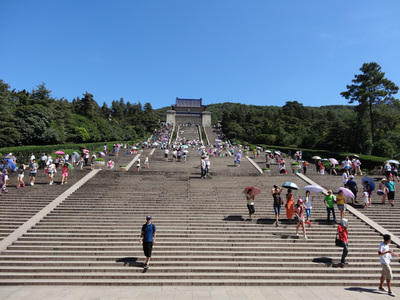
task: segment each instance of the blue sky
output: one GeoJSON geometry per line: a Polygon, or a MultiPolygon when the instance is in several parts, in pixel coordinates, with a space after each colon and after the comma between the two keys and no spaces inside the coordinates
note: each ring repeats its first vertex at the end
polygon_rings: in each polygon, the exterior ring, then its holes
{"type": "Polygon", "coordinates": [[[145,0],[108,1],[104,0],[34,1],[17,1],[3,1],[0,5],[0,78],[10,85],[12,89],[30,91],[43,81],[56,99],[65,98],[70,101],[88,91],[100,105],[122,98],[133,103],[151,103],[154,109],[175,104],[175,98],[203,98],[203,104],[231,102],[259,105],[284,105],[286,101],[297,101],[307,106],[347,104],[346,100],[340,96],[365,62],[377,62],[390,80],[400,86],[400,0],[377,1],[365,0],[343,1],[291,1],[250,0],[246,1],[224,0],[145,0]]]}

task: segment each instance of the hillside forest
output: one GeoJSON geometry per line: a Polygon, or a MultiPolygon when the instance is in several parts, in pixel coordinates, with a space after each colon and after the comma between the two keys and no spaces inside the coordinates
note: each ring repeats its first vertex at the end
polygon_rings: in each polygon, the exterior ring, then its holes
{"type": "MultiPolygon", "coordinates": [[[[387,78],[377,63],[364,63],[359,74],[355,75],[350,84],[342,89],[343,102],[356,105],[335,105],[319,107],[307,107],[297,101],[286,101],[283,106],[258,106],[236,103],[224,103],[208,105],[207,110],[212,112],[212,124],[220,124],[228,139],[242,143],[297,147],[307,149],[329,150],[335,152],[350,152],[389,157],[399,157],[400,139],[400,101],[393,97],[398,91],[398,87],[387,78]]],[[[112,101],[110,108],[106,103],[99,107],[92,94],[87,92],[71,101],[64,99],[54,99],[43,82],[30,92],[12,90],[8,84],[0,79],[0,105],[2,113],[0,120],[0,147],[24,145],[46,145],[53,144],[110,141],[139,141],[159,126],[159,122],[166,120],[166,112],[170,107],[154,110],[150,103],[143,104],[126,102],[122,99],[112,101]]],[[[266,102],[272,101],[266,98],[266,102]]]]}

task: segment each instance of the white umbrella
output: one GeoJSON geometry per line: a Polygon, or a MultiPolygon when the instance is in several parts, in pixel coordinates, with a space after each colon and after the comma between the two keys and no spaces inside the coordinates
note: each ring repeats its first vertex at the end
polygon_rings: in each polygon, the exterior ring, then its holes
{"type": "Polygon", "coordinates": [[[339,164],[339,162],[334,158],[329,158],[329,160],[330,160],[332,164],[339,164]]]}
{"type": "Polygon", "coordinates": [[[273,153],[269,150],[265,150],[265,153],[273,153]]]}
{"type": "Polygon", "coordinates": [[[322,158],[319,156],[314,156],[310,159],[319,160],[322,158]]]}
{"type": "Polygon", "coordinates": [[[400,162],[399,162],[395,160],[388,160],[388,163],[399,164],[400,164],[400,162]]]}
{"type": "Polygon", "coordinates": [[[321,192],[323,191],[322,187],[321,187],[317,185],[307,185],[309,186],[305,186],[303,189],[303,190],[313,192],[321,192]]]}
{"type": "Polygon", "coordinates": [[[343,191],[343,195],[350,198],[355,198],[355,196],[352,191],[348,189],[343,187],[340,187],[336,190],[340,191],[343,191]]]}

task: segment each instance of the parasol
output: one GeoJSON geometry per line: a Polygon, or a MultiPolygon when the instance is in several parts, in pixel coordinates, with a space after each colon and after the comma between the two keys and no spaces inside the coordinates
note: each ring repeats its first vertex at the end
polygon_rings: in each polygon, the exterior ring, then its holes
{"type": "Polygon", "coordinates": [[[243,191],[244,194],[247,194],[247,192],[250,188],[252,191],[252,195],[256,196],[261,194],[261,189],[257,187],[252,186],[250,187],[246,187],[243,191]]]}
{"type": "Polygon", "coordinates": [[[352,191],[348,189],[343,187],[340,187],[336,190],[341,191],[343,191],[343,195],[346,197],[353,198],[355,198],[355,196],[352,191]]]}
{"type": "Polygon", "coordinates": [[[290,182],[286,182],[281,186],[287,188],[294,189],[298,190],[299,189],[297,185],[297,184],[290,182]]]}

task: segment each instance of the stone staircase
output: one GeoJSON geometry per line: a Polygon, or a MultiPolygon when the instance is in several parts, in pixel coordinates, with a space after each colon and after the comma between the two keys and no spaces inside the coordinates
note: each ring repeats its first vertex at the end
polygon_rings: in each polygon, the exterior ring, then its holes
{"type": "MultiPolygon", "coordinates": [[[[308,240],[295,236],[295,222],[288,223],[282,207],[282,223],[278,228],[274,224],[274,216],[270,191],[273,185],[293,181],[301,188],[307,184],[289,171],[288,175],[279,175],[277,167],[273,166],[269,175],[262,175],[244,158],[240,167],[234,167],[232,157],[211,157],[211,177],[200,181],[199,158],[197,151],[190,151],[187,163],[164,161],[162,150],[157,150],[150,157],[150,169],[141,169],[138,173],[133,166],[128,172],[112,171],[101,171],[54,209],[0,255],[0,285],[28,284],[33,285],[237,285],[308,285],[377,286],[380,274],[380,268],[377,250],[382,237],[361,220],[349,214],[345,214],[349,221],[349,266],[341,268],[339,264],[342,249],[334,246],[336,224],[327,224],[323,196],[314,193],[312,226],[307,228],[308,240]],[[150,269],[144,272],[142,263],[145,259],[139,242],[140,230],[147,214],[151,214],[157,229],[157,237],[150,269]],[[256,200],[256,212],[254,221],[245,221],[248,214],[242,190],[247,186],[259,186],[263,192],[256,200]]],[[[35,198],[30,187],[18,190],[18,197],[11,193],[3,196],[2,201],[7,200],[9,207],[13,210],[12,199],[20,199],[16,206],[23,206],[30,209],[35,198]]],[[[0,222],[4,223],[13,211],[1,213],[0,222]]],[[[65,186],[52,186],[54,194],[61,193],[65,186]]],[[[134,157],[120,154],[121,161],[127,162],[134,157]]],[[[398,264],[394,260],[392,265],[395,275],[399,270],[398,264]]],[[[295,191],[295,199],[304,195],[303,190],[295,191]]],[[[51,197],[37,205],[36,210],[50,201],[51,197]]],[[[324,176],[322,185],[328,185],[329,178],[324,176]]],[[[141,155],[149,154],[151,149],[146,149],[141,155]]],[[[336,187],[336,182],[330,181],[332,186],[336,187]]],[[[255,163],[264,163],[262,158],[255,163]]],[[[393,213],[394,220],[399,217],[393,213]]]]}

